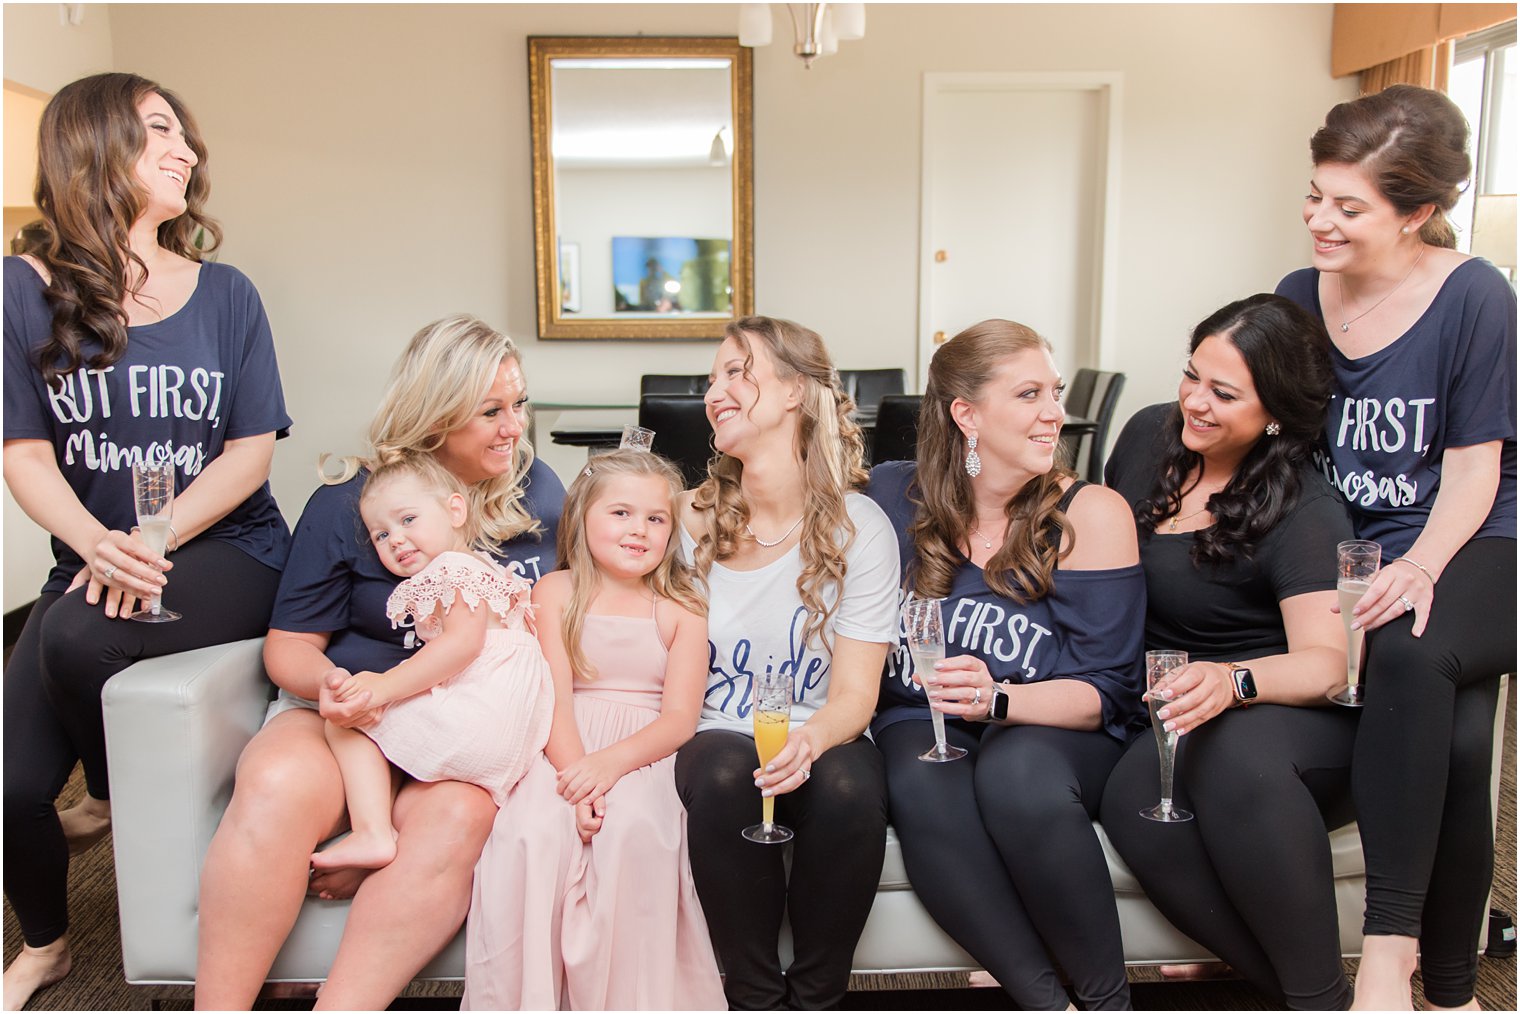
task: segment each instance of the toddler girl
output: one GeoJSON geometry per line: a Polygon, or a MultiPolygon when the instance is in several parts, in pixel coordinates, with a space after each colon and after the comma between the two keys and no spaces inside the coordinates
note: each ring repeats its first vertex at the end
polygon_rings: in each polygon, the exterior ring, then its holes
{"type": "MultiPolygon", "coordinates": [[[[561,1004],[566,1009],[725,1009],[726,1004],[706,923],[692,882],[686,851],[685,812],[673,785],[674,754],[695,732],[707,670],[706,605],[676,553],[676,498],[682,487],[679,474],[668,461],[643,451],[621,450],[595,457],[568,490],[558,538],[560,569],[542,578],[532,591],[540,641],[553,673],[556,692],[553,727],[545,753],[558,771],[559,795],[537,800],[544,820],[553,819],[552,808],[573,804],[584,847],[574,856],[559,912],[510,912],[511,902],[482,895],[480,873],[469,933],[486,938],[494,928],[479,925],[501,919],[501,926],[547,925],[556,931],[563,965],[561,1004]]],[[[516,995],[499,990],[522,971],[507,960],[487,960],[468,967],[465,1009],[486,997],[516,995]]]]}
{"type": "Polygon", "coordinates": [[[427,455],[414,455],[372,471],[361,495],[359,514],[385,568],[404,579],[387,599],[387,614],[395,625],[411,623],[425,644],[412,657],[384,673],[362,672],[349,676],[333,694],[340,703],[367,691],[380,717],[361,731],[326,723],[325,734],[342,773],[352,828],[349,837],[311,857],[314,868],[382,868],[394,859],[396,834],[391,821],[392,786],[388,761],[419,780],[462,780],[488,789],[498,806],[545,746],[554,706],[550,671],[532,631],[528,582],[502,568],[480,549],[480,538],[469,516],[466,494],[452,474],[427,455]]]}

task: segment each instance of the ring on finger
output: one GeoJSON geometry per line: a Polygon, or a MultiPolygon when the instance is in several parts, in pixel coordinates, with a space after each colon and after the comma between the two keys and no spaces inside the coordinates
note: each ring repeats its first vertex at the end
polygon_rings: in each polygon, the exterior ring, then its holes
{"type": "Polygon", "coordinates": [[[972,706],[977,706],[980,704],[982,697],[980,687],[974,689],[974,694],[972,702],[972,706]]]}
{"type": "Polygon", "coordinates": [[[108,581],[112,580],[118,569],[117,565],[108,565],[103,573],[104,580],[108,581]]]}
{"type": "Polygon", "coordinates": [[[801,776],[804,782],[810,779],[811,773],[809,769],[800,769],[801,776]]]}
{"type": "Polygon", "coordinates": [[[1406,611],[1413,611],[1415,607],[1413,602],[1404,595],[1400,595],[1396,598],[1403,606],[1406,611]]]}

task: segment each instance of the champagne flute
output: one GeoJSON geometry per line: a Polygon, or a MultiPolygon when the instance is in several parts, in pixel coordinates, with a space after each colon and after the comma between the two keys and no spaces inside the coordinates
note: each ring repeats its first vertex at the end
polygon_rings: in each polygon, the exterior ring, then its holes
{"type": "Polygon", "coordinates": [[[646,451],[652,451],[652,444],[655,434],[653,430],[633,424],[627,424],[623,428],[619,449],[630,449],[646,451]]]}
{"type": "Polygon", "coordinates": [[[1328,700],[1346,707],[1362,707],[1365,703],[1365,689],[1361,682],[1361,665],[1365,632],[1363,628],[1352,629],[1353,609],[1369,588],[1380,567],[1381,546],[1375,542],[1360,540],[1351,540],[1337,544],[1337,590],[1340,613],[1347,636],[1347,686],[1327,693],[1328,700]]]}
{"type": "Polygon", "coordinates": [[[1175,731],[1166,731],[1157,712],[1169,702],[1153,696],[1155,687],[1188,662],[1187,652],[1172,650],[1146,651],[1145,660],[1149,709],[1159,751],[1160,765],[1161,800],[1155,807],[1141,810],[1140,816],[1159,822],[1180,822],[1192,820],[1194,815],[1173,805],[1174,766],[1178,736],[1175,731]]]}
{"type": "MultiPolygon", "coordinates": [[[[926,694],[933,688],[938,686],[934,664],[945,657],[945,644],[942,614],[942,599],[910,597],[904,606],[903,613],[905,633],[916,671],[926,694]]],[[[965,757],[968,753],[965,749],[947,744],[944,714],[933,707],[931,701],[930,712],[935,739],[935,746],[919,756],[918,760],[934,763],[944,763],[965,757]]]]}
{"type": "MultiPolygon", "coordinates": [[[[171,461],[156,464],[140,463],[132,466],[136,517],[143,541],[159,558],[166,555],[171,522],[174,493],[174,467],[171,461]]],[[[147,606],[131,614],[128,618],[134,621],[156,623],[180,620],[182,615],[162,607],[161,592],[156,591],[147,606]]]]}
{"type": "MultiPolygon", "coordinates": [[[[753,676],[752,691],[752,713],[756,746],[760,765],[762,769],[779,753],[787,741],[795,680],[790,673],[771,671],[753,676]]],[[[757,843],[783,843],[795,837],[792,830],[774,822],[774,796],[762,796],[762,823],[746,827],[741,833],[744,838],[757,843]]]]}

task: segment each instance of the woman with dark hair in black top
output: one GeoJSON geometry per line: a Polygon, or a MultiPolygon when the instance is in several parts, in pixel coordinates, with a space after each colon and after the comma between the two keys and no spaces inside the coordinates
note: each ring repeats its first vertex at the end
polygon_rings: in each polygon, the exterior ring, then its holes
{"type": "MultiPolygon", "coordinates": [[[[1116,767],[1105,792],[1101,820],[1111,840],[1163,914],[1262,989],[1275,1003],[1302,1009],[1344,1009],[1352,996],[1342,969],[1327,828],[1350,822],[1349,771],[1356,713],[1327,705],[1325,693],[1345,678],[1345,635],[1335,613],[1335,545],[1352,536],[1344,508],[1306,461],[1319,436],[1331,384],[1327,343],[1318,323],[1285,298],[1259,294],[1224,307],[1194,329],[1176,403],[1145,408],[1126,425],[1111,456],[1107,478],[1135,510],[1147,587],[1146,649],[1186,649],[1191,662],[1161,686],[1165,726],[1178,732],[1177,797],[1197,818],[1185,824],[1158,824],[1138,815],[1159,797],[1158,757],[1153,733],[1140,735],[1116,767]]],[[[1198,970],[1185,966],[1163,970],[1186,977],[1198,970]]]]}

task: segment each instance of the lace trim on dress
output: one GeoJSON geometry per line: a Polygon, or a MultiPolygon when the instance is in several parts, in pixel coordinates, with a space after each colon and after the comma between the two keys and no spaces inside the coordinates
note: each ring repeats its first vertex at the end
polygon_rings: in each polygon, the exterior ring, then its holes
{"type": "Polygon", "coordinates": [[[458,596],[473,611],[482,601],[504,624],[521,623],[531,625],[530,583],[520,576],[512,574],[496,563],[481,556],[450,551],[435,558],[424,570],[400,583],[387,600],[386,613],[394,627],[412,626],[436,615],[440,609],[446,614],[458,596]]]}

